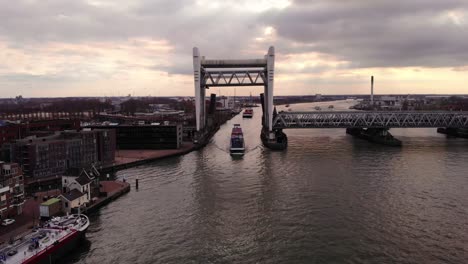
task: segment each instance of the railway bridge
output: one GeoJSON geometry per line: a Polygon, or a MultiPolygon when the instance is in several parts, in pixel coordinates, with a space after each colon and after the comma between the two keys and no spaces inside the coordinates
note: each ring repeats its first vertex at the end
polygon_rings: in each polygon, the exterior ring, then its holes
{"type": "Polygon", "coordinates": [[[281,134],[283,129],[294,128],[346,128],[346,133],[371,141],[388,145],[397,146],[401,146],[401,141],[393,137],[388,131],[391,128],[438,128],[438,132],[456,135],[465,135],[465,132],[460,133],[459,131],[468,131],[462,129],[468,129],[468,112],[438,111],[329,111],[325,112],[281,112],[274,115],[273,126],[274,130],[281,134]]]}
{"type": "MultiPolygon", "coordinates": [[[[193,50],[193,58],[195,93],[195,100],[197,140],[201,138],[206,140],[209,136],[209,126],[207,120],[206,101],[206,89],[213,87],[246,86],[264,86],[264,92],[260,95],[262,106],[262,130],[260,136],[264,145],[272,149],[285,149],[287,145],[287,136],[283,133],[283,129],[314,128],[346,128],[347,133],[374,141],[396,145],[399,141],[391,136],[387,131],[391,128],[425,128],[432,127],[439,128],[444,131],[456,131],[460,129],[468,129],[468,112],[436,111],[325,111],[303,112],[284,112],[276,113],[273,103],[273,96],[274,64],[275,52],[274,47],[270,47],[266,55],[262,58],[243,60],[233,60],[207,59],[201,55],[196,46],[193,50]]],[[[373,76],[371,82],[371,102],[373,102],[373,76]]],[[[212,94],[212,105],[216,95],[212,94]]]]}
{"type": "Polygon", "coordinates": [[[274,129],[299,128],[373,128],[378,129],[401,128],[426,128],[431,127],[468,128],[468,112],[436,111],[342,111],[334,111],[320,112],[281,112],[275,116],[273,123],[274,129]]]}

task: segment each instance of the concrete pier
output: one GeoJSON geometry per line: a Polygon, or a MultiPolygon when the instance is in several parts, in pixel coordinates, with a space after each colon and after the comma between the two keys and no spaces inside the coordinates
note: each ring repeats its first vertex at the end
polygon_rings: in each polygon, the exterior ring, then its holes
{"type": "Polygon", "coordinates": [[[448,136],[463,138],[468,138],[468,129],[460,128],[450,128],[440,127],[442,128],[437,128],[437,132],[442,134],[446,134],[448,136]]]}
{"type": "Polygon", "coordinates": [[[346,133],[359,138],[364,139],[371,142],[389,146],[400,146],[402,145],[401,141],[393,137],[388,131],[390,129],[380,128],[347,128],[346,133]]]}
{"type": "Polygon", "coordinates": [[[276,130],[272,132],[269,132],[267,128],[263,128],[260,136],[263,144],[266,147],[273,150],[283,150],[287,148],[288,143],[288,139],[286,134],[280,130],[276,130]]]}

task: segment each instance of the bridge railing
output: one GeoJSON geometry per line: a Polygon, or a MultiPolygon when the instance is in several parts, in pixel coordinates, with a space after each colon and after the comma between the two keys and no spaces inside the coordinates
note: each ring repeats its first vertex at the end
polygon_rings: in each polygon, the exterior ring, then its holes
{"type": "Polygon", "coordinates": [[[436,127],[468,128],[468,112],[440,111],[331,111],[318,112],[281,112],[276,115],[273,122],[273,127],[278,129],[291,128],[413,128],[436,127]]]}

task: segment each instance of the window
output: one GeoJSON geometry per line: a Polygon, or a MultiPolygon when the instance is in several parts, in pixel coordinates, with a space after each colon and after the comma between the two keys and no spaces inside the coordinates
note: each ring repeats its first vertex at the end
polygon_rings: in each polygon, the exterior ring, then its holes
{"type": "Polygon", "coordinates": [[[68,208],[68,202],[65,202],[65,208],[68,208]]]}

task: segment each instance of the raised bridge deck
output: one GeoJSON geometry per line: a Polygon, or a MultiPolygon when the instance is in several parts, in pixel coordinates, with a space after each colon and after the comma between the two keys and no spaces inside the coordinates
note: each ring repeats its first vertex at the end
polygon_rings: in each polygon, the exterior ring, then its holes
{"type": "Polygon", "coordinates": [[[439,127],[462,128],[468,128],[468,112],[442,111],[318,111],[314,112],[281,112],[276,115],[273,122],[274,129],[299,128],[418,128],[439,127]]]}

